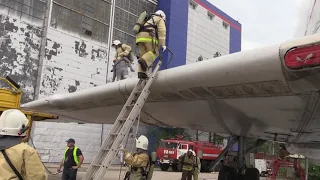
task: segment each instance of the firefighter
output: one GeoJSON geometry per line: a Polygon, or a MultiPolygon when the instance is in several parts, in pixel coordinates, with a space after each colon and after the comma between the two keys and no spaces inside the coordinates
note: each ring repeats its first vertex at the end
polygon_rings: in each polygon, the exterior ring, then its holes
{"type": "Polygon", "coordinates": [[[137,180],[143,180],[147,179],[148,174],[150,165],[148,152],[148,140],[146,136],[142,135],[136,140],[136,144],[137,152],[133,154],[130,153],[126,150],[124,150],[122,145],[120,146],[120,150],[124,152],[124,158],[123,158],[126,163],[126,164],[130,165],[130,171],[126,173],[126,178],[124,179],[137,180]]]}
{"type": "Polygon", "coordinates": [[[26,136],[26,132],[29,127],[27,126],[29,122],[24,113],[16,109],[8,109],[3,112],[0,117],[0,151],[1,149],[0,158],[0,179],[3,180],[15,179],[20,180],[24,179],[27,180],[43,180],[47,179],[44,167],[35,149],[23,142],[22,138],[26,136]]]}
{"type": "Polygon", "coordinates": [[[179,157],[179,162],[181,163],[182,167],[182,176],[181,180],[192,180],[193,171],[194,167],[194,163],[193,150],[189,149],[188,152],[179,157]]]}
{"type": "Polygon", "coordinates": [[[141,30],[137,33],[136,38],[136,44],[137,44],[139,48],[139,52],[140,56],[138,60],[139,65],[138,66],[138,78],[143,79],[147,79],[148,77],[146,73],[147,69],[152,65],[156,58],[159,54],[159,48],[162,47],[163,52],[166,48],[165,44],[166,42],[166,27],[165,23],[166,17],[165,13],[161,10],[157,10],[154,14],[150,16],[149,20],[142,26],[141,30]]]}
{"type": "Polygon", "coordinates": [[[194,160],[194,165],[193,174],[193,178],[194,180],[198,180],[198,176],[200,172],[201,168],[201,165],[200,158],[196,156],[196,154],[193,150],[192,154],[193,152],[194,160]]]}
{"type": "Polygon", "coordinates": [[[284,160],[286,157],[290,155],[290,154],[287,150],[284,144],[280,144],[280,149],[278,157],[280,160],[284,160]]]}
{"type": "Polygon", "coordinates": [[[112,44],[112,47],[114,47],[116,51],[113,68],[112,72],[114,73],[113,82],[115,79],[115,75],[117,78],[117,80],[120,80],[129,78],[128,71],[128,67],[130,68],[131,72],[135,72],[133,68],[132,67],[131,63],[133,60],[130,53],[131,53],[131,48],[129,45],[123,44],[118,40],[114,40],[112,44]]]}

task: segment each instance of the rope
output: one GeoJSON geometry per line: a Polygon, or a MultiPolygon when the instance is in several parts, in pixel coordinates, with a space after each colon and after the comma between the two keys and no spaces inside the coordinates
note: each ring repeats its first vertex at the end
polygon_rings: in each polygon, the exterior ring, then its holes
{"type": "MultiPolygon", "coordinates": [[[[57,172],[53,173],[46,167],[42,161],[40,162],[42,163],[44,167],[47,172],[48,173],[52,175],[56,175],[62,172],[57,172]]],[[[30,135],[29,138],[33,148],[37,151],[37,150],[33,142],[33,140],[30,135]]],[[[40,156],[39,157],[40,159],[40,156]]]]}

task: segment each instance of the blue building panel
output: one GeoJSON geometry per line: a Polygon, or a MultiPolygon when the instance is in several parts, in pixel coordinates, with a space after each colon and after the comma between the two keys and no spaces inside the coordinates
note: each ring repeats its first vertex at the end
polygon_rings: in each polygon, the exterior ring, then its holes
{"type": "MultiPolygon", "coordinates": [[[[166,45],[171,49],[174,54],[173,60],[168,64],[169,59],[170,61],[171,54],[167,51],[162,54],[163,62],[161,69],[171,68],[187,64],[186,63],[187,48],[188,26],[188,22],[189,0],[158,0],[158,9],[163,10],[166,14],[166,27],[167,25],[166,45]]],[[[226,22],[230,25],[230,37],[229,54],[241,51],[241,24],[219,9],[206,0],[193,0],[198,4],[217,16],[226,22]]]]}
{"type": "Polygon", "coordinates": [[[230,27],[230,42],[229,53],[231,54],[236,52],[240,52],[241,50],[241,31],[240,31],[237,29],[233,27],[230,27]]]}
{"type": "Polygon", "coordinates": [[[158,0],[158,9],[163,10],[166,14],[166,27],[167,29],[166,44],[171,50],[174,54],[174,58],[169,65],[168,61],[171,55],[167,51],[163,55],[163,64],[162,69],[175,67],[186,64],[186,55],[187,41],[188,19],[188,1],[184,0],[158,0]]]}

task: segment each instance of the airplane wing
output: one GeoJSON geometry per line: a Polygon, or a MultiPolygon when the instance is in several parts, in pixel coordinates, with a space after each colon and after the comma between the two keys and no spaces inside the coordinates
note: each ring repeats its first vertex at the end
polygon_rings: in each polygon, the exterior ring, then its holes
{"type": "MultiPolygon", "coordinates": [[[[320,35],[313,35],[292,40],[276,45],[232,54],[204,61],[173,68],[159,72],[150,90],[151,92],[141,114],[141,121],[146,124],[187,128],[233,135],[239,135],[270,140],[286,142],[294,144],[305,143],[316,143],[320,135],[319,104],[320,77],[319,73],[320,51],[320,35]]],[[[113,123],[138,80],[134,78],[110,83],[96,87],[66,94],[58,94],[22,105],[24,107],[59,115],[61,120],[94,123],[113,123]]]]}

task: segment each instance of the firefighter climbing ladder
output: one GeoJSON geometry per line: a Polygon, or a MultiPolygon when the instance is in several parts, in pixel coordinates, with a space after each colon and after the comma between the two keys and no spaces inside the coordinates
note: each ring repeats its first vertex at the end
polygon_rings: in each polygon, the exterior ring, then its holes
{"type": "Polygon", "coordinates": [[[101,180],[104,176],[118,152],[120,144],[123,142],[124,138],[129,132],[130,128],[132,127],[140,112],[150,93],[149,89],[154,80],[155,77],[160,68],[162,63],[161,57],[150,77],[146,80],[140,80],[134,88],[117,118],[110,132],[107,137],[102,144],[97,154],[93,160],[84,177],[83,176],[83,180],[101,180]]]}

